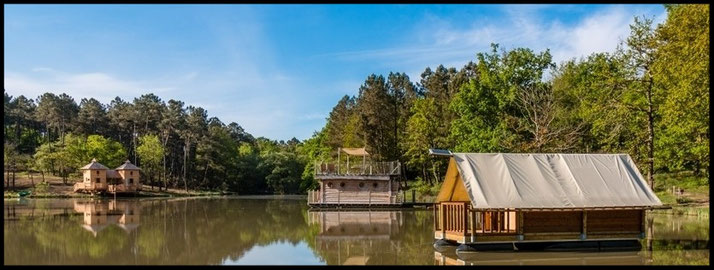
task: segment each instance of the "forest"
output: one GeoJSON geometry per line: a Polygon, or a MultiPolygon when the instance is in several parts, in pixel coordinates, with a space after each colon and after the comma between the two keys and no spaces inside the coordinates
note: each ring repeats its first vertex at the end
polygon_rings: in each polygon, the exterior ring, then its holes
{"type": "Polygon", "coordinates": [[[337,147],[366,147],[373,160],[399,160],[403,166],[402,186],[437,187],[445,171],[446,160],[428,156],[428,148],[448,149],[453,152],[626,153],[631,155],[650,185],[654,187],[655,175],[665,173],[688,173],[698,177],[709,177],[709,5],[666,5],[667,20],[655,26],[652,18],[636,17],[629,33],[614,52],[596,53],[555,64],[550,51],[534,51],[528,48],[504,48],[496,43],[459,69],[452,67],[427,67],[416,81],[401,72],[368,75],[355,96],[342,97],[330,112],[324,127],[306,140],[277,141],[249,134],[237,123],[226,124],[203,109],[172,99],[165,101],[151,93],[126,101],[118,97],[106,105],[92,98],[75,101],[70,95],[46,93],[36,98],[4,96],[4,160],[7,186],[12,186],[9,167],[16,171],[30,170],[62,177],[72,183],[80,168],[94,158],[112,169],[128,159],[142,168],[144,182],[154,186],[190,189],[232,191],[241,194],[301,194],[317,186],[312,174],[315,161],[335,159],[337,147]]]}

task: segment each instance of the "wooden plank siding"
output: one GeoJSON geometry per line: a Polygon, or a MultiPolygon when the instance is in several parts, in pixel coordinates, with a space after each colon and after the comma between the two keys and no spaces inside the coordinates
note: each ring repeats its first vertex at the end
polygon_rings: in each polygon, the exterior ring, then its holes
{"type": "Polygon", "coordinates": [[[532,233],[543,233],[547,232],[552,233],[570,232],[575,233],[580,233],[582,229],[582,214],[581,210],[576,212],[523,212],[523,234],[532,233]]]}
{"type": "Polygon", "coordinates": [[[642,210],[610,210],[606,211],[588,211],[587,228],[589,234],[605,232],[641,232],[642,228],[642,210]]]}

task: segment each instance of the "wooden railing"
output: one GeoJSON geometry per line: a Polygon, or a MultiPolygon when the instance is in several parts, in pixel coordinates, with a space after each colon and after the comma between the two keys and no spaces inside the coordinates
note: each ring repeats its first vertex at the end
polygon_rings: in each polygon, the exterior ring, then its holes
{"type": "Polygon", "coordinates": [[[444,237],[451,240],[456,240],[468,236],[480,234],[514,234],[517,230],[517,212],[513,211],[483,211],[473,210],[470,202],[442,202],[434,205],[434,228],[435,232],[441,232],[444,237]]]}
{"type": "Polygon", "coordinates": [[[344,162],[340,163],[316,162],[315,167],[315,175],[401,175],[401,163],[398,161],[389,161],[387,162],[365,162],[367,163],[357,162],[350,164],[344,162]]]}
{"type": "Polygon", "coordinates": [[[321,199],[320,200],[320,195],[321,195],[319,190],[308,190],[308,204],[320,203],[321,199]]]}
{"type": "Polygon", "coordinates": [[[91,184],[86,183],[82,182],[79,182],[74,184],[73,191],[76,192],[79,190],[87,190],[91,189],[91,184]]]}
{"type": "Polygon", "coordinates": [[[376,204],[397,204],[405,202],[403,197],[400,193],[395,192],[391,195],[382,192],[360,191],[330,191],[324,194],[319,190],[308,190],[308,204],[316,204],[320,203],[335,204],[363,204],[367,205],[376,204]]]}
{"type": "Polygon", "coordinates": [[[442,227],[444,232],[459,235],[463,235],[465,236],[468,231],[467,229],[468,221],[467,222],[470,202],[445,202],[441,203],[442,221],[443,222],[442,227]]]}

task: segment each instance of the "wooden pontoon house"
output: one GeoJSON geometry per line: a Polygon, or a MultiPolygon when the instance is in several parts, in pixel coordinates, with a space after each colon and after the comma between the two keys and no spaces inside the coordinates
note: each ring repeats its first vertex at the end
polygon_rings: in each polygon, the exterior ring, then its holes
{"type": "Polygon", "coordinates": [[[399,184],[397,180],[401,173],[401,166],[398,161],[376,162],[368,160],[370,155],[364,148],[339,148],[338,153],[338,159],[337,163],[320,162],[315,165],[315,177],[319,182],[319,190],[308,191],[308,204],[312,207],[371,207],[398,206],[402,205],[402,199],[399,195],[399,184]]]}
{"type": "Polygon", "coordinates": [[[625,244],[638,245],[638,239],[644,238],[646,210],[664,207],[645,181],[628,154],[556,154],[454,153],[450,158],[444,182],[435,202],[434,216],[435,245],[460,243],[459,250],[513,249],[587,247],[603,250],[625,244]]]}
{"type": "Polygon", "coordinates": [[[128,160],[123,164],[114,170],[110,170],[105,166],[97,161],[95,158],[90,163],[79,169],[83,171],[83,181],[75,184],[74,188],[74,192],[100,193],[135,193],[141,190],[140,177],[140,168],[134,165],[128,160]]]}

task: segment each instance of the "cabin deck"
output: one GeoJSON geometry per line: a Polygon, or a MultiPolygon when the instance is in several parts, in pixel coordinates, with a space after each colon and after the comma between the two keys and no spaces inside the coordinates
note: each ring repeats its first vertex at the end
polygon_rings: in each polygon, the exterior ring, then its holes
{"type": "Polygon", "coordinates": [[[434,205],[434,238],[462,244],[503,244],[537,242],[567,242],[591,240],[635,240],[643,238],[644,234],[645,214],[645,209],[571,210],[562,210],[558,211],[550,210],[535,211],[517,210],[494,210],[472,209],[470,202],[444,202],[434,205]]]}
{"type": "Polygon", "coordinates": [[[73,191],[76,192],[94,193],[125,194],[129,194],[138,193],[141,189],[141,184],[132,185],[128,186],[124,185],[97,185],[93,186],[89,184],[83,182],[79,182],[74,184],[73,191]]]}

